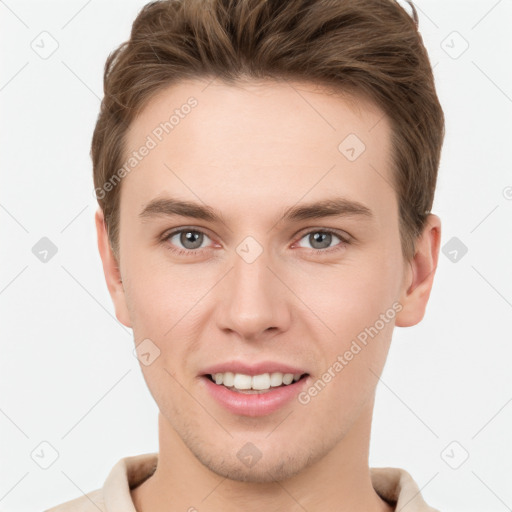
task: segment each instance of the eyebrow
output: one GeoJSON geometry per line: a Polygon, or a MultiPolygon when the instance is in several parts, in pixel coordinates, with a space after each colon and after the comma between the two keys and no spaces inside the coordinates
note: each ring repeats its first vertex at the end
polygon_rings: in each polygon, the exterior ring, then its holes
{"type": "MultiPolygon", "coordinates": [[[[315,202],[292,206],[286,209],[280,222],[299,222],[305,220],[318,219],[328,217],[359,217],[374,220],[375,216],[371,209],[359,202],[341,197],[334,197],[315,202]]],[[[162,216],[182,216],[214,222],[225,222],[221,213],[217,212],[211,207],[188,201],[179,200],[169,197],[164,197],[151,200],[139,214],[140,218],[145,219],[162,216]]]]}

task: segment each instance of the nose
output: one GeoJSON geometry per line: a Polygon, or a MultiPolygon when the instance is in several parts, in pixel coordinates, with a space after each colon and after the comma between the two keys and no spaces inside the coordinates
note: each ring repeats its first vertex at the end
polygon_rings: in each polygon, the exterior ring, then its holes
{"type": "Polygon", "coordinates": [[[274,267],[266,251],[262,251],[252,262],[243,252],[234,254],[233,261],[233,267],[221,284],[216,316],[218,327],[223,330],[237,333],[241,339],[255,340],[273,337],[278,333],[288,329],[290,323],[289,296],[290,292],[283,283],[284,279],[274,267]]]}

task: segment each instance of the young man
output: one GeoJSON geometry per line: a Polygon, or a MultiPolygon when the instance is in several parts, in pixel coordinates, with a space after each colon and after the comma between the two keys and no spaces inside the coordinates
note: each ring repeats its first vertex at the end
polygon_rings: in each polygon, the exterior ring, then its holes
{"type": "Polygon", "coordinates": [[[423,319],[437,266],[441,227],[439,218],[431,213],[445,123],[435,90],[431,67],[414,19],[393,0],[178,0],[149,3],[135,20],[130,40],[110,55],[105,68],[105,94],[92,143],[95,188],[100,206],[96,214],[99,251],[118,320],[132,329],[144,377],[159,408],[159,452],[121,459],[101,488],[50,510],[54,512],[80,511],[137,512],[327,511],[348,512],[430,511],[408,471],[396,468],[368,468],[368,457],[375,389],[389,350],[394,326],[410,327],[423,319]]]}

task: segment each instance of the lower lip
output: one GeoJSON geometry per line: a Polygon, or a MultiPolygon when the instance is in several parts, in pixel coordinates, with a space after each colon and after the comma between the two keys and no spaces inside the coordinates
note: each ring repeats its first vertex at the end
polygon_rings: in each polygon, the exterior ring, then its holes
{"type": "Polygon", "coordinates": [[[204,381],[207,390],[216,401],[230,411],[235,414],[255,417],[270,414],[282,407],[296,397],[309,379],[309,375],[291,384],[284,386],[272,388],[267,393],[253,394],[248,394],[236,392],[229,389],[222,385],[218,385],[212,381],[206,376],[201,376],[201,380],[204,381]]]}

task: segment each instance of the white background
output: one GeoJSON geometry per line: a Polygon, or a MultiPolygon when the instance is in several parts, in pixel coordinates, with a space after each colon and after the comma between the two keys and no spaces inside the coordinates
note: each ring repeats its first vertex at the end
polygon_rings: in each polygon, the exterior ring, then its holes
{"type": "MultiPolygon", "coordinates": [[[[132,332],[116,320],[97,251],[93,218],[95,205],[89,149],[102,91],[103,66],[108,53],[129,36],[130,26],[145,1],[6,1],[0,3],[1,72],[0,226],[2,243],[0,273],[1,340],[0,381],[0,512],[42,510],[101,487],[112,466],[122,457],[157,451],[157,410],[144,381],[133,348],[132,332]],[[42,469],[30,456],[45,440],[60,454],[48,469],[42,469]],[[46,30],[58,43],[58,50],[43,60],[30,46],[46,30]],[[45,264],[35,257],[31,248],[44,236],[57,245],[58,253],[45,264]]],[[[433,65],[439,97],[445,112],[447,130],[433,212],[442,219],[442,247],[456,236],[469,250],[456,264],[442,253],[425,319],[418,326],[395,329],[392,347],[377,393],[370,465],[404,467],[417,482],[427,503],[444,511],[503,511],[512,509],[512,371],[512,339],[509,328],[512,318],[512,186],[511,157],[512,133],[511,0],[472,1],[418,0],[421,31],[433,65]],[[466,452],[470,457],[457,469],[450,468],[461,463],[466,452]],[[470,47],[455,59],[464,46],[463,37],[470,47]]]]}

